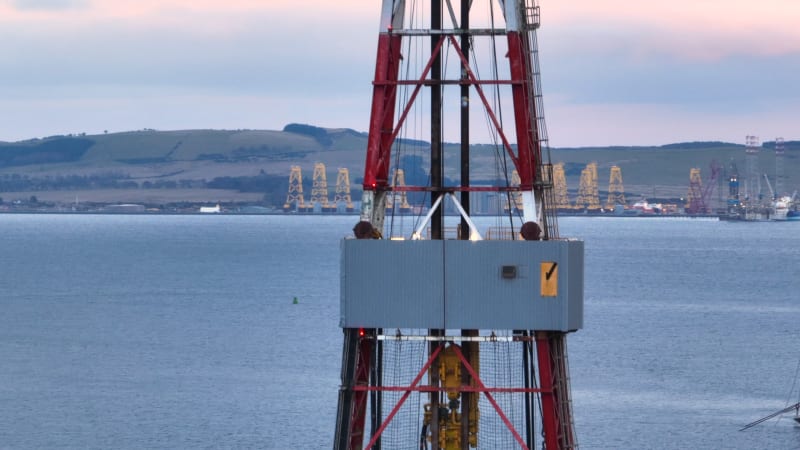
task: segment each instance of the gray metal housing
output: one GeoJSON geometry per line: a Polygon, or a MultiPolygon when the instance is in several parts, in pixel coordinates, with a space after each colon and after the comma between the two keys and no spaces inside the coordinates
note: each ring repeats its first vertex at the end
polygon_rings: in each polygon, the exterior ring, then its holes
{"type": "Polygon", "coordinates": [[[340,326],[344,328],[394,328],[573,331],[583,327],[584,246],[582,241],[496,241],[428,240],[408,241],[344,239],[341,246],[340,326]]]}

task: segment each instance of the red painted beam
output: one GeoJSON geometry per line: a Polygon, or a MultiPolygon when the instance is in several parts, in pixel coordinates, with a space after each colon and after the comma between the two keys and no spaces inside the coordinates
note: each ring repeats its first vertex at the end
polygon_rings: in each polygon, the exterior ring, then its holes
{"type": "Polygon", "coordinates": [[[545,450],[559,450],[559,444],[558,433],[559,425],[559,421],[557,405],[557,399],[553,388],[554,384],[551,353],[552,349],[550,344],[549,333],[545,332],[537,332],[536,339],[538,363],[541,387],[545,390],[541,395],[542,411],[542,417],[545,445],[545,450]]]}
{"type": "MultiPolygon", "coordinates": [[[[512,96],[514,105],[518,155],[517,168],[521,181],[520,186],[526,190],[531,189],[535,181],[534,171],[539,162],[539,152],[534,148],[539,144],[535,137],[538,133],[532,96],[527,82],[512,85],[512,96]]],[[[527,80],[531,78],[530,67],[526,56],[527,46],[523,40],[527,36],[510,30],[507,35],[508,41],[508,55],[510,67],[510,75],[513,80],[527,80]]]]}
{"type": "Polygon", "coordinates": [[[400,62],[401,36],[383,33],[379,37],[372,102],[365,167],[364,189],[373,190],[378,186],[387,185],[390,158],[391,138],[391,132],[393,128],[398,76],[400,62]]]}
{"type": "Polygon", "coordinates": [[[371,357],[373,346],[373,340],[362,336],[360,339],[355,373],[353,403],[349,435],[350,438],[349,449],[354,450],[360,450],[363,443],[367,405],[367,392],[357,388],[369,385],[369,377],[371,365],[371,357]]]}
{"type": "Polygon", "coordinates": [[[387,191],[404,192],[430,192],[434,191],[445,192],[517,192],[522,189],[518,186],[445,186],[439,189],[428,186],[388,186],[383,190],[387,191]]]}
{"type": "Polygon", "coordinates": [[[529,450],[525,442],[497,403],[492,395],[490,394],[478,375],[463,354],[459,346],[453,344],[454,351],[472,378],[473,381],[485,396],[498,414],[499,417],[510,431],[515,439],[522,449],[529,450]]]}
{"type": "Polygon", "coordinates": [[[450,388],[430,386],[419,386],[415,387],[403,386],[358,386],[354,387],[353,391],[369,391],[392,392],[403,392],[407,391],[420,392],[470,392],[509,393],[534,393],[543,392],[543,389],[537,388],[511,388],[485,387],[475,387],[467,385],[462,385],[456,388],[450,388]]]}
{"type": "Polygon", "coordinates": [[[399,400],[373,436],[365,448],[367,449],[371,449],[386,428],[410,395],[413,389],[421,380],[443,348],[443,345],[439,345],[432,353],[427,361],[410,385],[403,396],[399,400]]]}

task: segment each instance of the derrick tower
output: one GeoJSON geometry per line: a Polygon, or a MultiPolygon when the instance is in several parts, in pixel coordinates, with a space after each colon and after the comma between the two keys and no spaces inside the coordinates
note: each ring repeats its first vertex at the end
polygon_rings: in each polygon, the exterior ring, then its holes
{"type": "Polygon", "coordinates": [[[312,191],[308,208],[313,209],[318,203],[320,206],[322,211],[325,212],[330,211],[331,208],[328,201],[328,189],[325,163],[317,162],[314,167],[312,191]]]}
{"type": "Polygon", "coordinates": [[[555,202],[556,209],[568,209],[572,207],[569,200],[566,179],[563,163],[558,163],[553,166],[553,178],[555,202]]]}
{"type": "Polygon", "coordinates": [[[597,182],[597,167],[596,163],[590,163],[582,170],[577,198],[576,201],[575,208],[579,209],[584,208],[588,210],[595,210],[600,209],[600,205],[597,182]]]}
{"type": "Polygon", "coordinates": [[[333,207],[336,208],[339,204],[344,203],[347,212],[351,212],[355,210],[351,198],[349,172],[348,168],[339,168],[338,171],[336,184],[335,195],[333,203],[334,203],[333,207]]]}
{"type": "Polygon", "coordinates": [[[701,172],[699,168],[690,168],[690,179],[689,188],[687,196],[687,201],[685,207],[688,214],[702,214],[707,212],[707,208],[705,204],[705,200],[703,196],[703,188],[701,176],[701,172]]]}
{"type": "Polygon", "coordinates": [[[746,176],[745,193],[746,207],[751,209],[757,206],[760,200],[760,180],[761,178],[758,161],[760,151],[759,144],[759,140],[758,136],[748,135],[746,138],[745,160],[746,166],[746,176]]]}
{"type": "Polygon", "coordinates": [[[784,140],[781,136],[775,139],[775,160],[776,164],[775,169],[775,194],[776,198],[779,198],[785,194],[784,189],[784,167],[785,147],[784,140]]]}
{"type": "Polygon", "coordinates": [[[424,0],[420,1],[382,0],[360,216],[353,230],[356,239],[344,239],[341,246],[340,324],[344,336],[334,449],[465,449],[475,448],[572,449],[577,446],[572,417],[566,345],[567,334],[583,327],[583,241],[559,237],[554,204],[553,177],[543,113],[536,31],[539,26],[539,8],[530,0],[424,0]],[[480,230],[471,219],[470,196],[475,192],[520,193],[521,211],[503,216],[509,223],[498,235],[507,239],[482,239],[493,230],[480,230]],[[429,165],[427,185],[400,187],[391,172],[399,167],[407,142],[430,141],[429,158],[412,155],[429,165]],[[387,220],[387,199],[398,192],[417,192],[426,197],[427,215],[417,218],[407,235],[397,220],[387,220]],[[491,186],[471,186],[471,160],[494,157],[499,173],[518,172],[518,186],[504,181],[491,186]],[[496,140],[486,154],[471,155],[470,130],[483,125],[496,140]],[[443,202],[448,202],[460,213],[458,217],[444,215],[443,202]],[[457,239],[444,239],[446,230],[457,222],[457,239]],[[430,135],[408,136],[422,128],[430,135]],[[499,117],[512,118],[504,127],[499,117]]]}
{"type": "Polygon", "coordinates": [[[294,207],[296,211],[301,212],[305,211],[306,207],[304,201],[302,182],[302,174],[300,166],[291,166],[287,198],[283,207],[284,211],[290,211],[294,207]]]}
{"type": "Polygon", "coordinates": [[[605,208],[613,210],[616,205],[625,205],[626,203],[624,193],[624,189],[621,169],[616,165],[611,167],[610,173],[608,193],[608,197],[605,208]]]}
{"type": "Polygon", "coordinates": [[[714,190],[718,185],[721,178],[720,176],[723,170],[722,166],[719,165],[716,160],[712,160],[709,166],[710,175],[707,182],[703,188],[702,194],[703,202],[705,206],[705,213],[714,213],[715,208],[719,208],[720,203],[714,201],[714,190]]]}
{"type": "Polygon", "coordinates": [[[728,184],[727,213],[730,215],[739,215],[741,207],[740,185],[738,168],[733,160],[731,160],[728,170],[728,179],[727,177],[728,184]]]}

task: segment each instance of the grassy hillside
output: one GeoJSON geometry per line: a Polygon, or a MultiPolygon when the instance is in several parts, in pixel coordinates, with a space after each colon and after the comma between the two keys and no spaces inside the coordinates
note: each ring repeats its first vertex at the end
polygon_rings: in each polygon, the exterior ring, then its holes
{"type": "MultiPolygon", "coordinates": [[[[364,164],[367,134],[349,129],[324,129],[308,125],[290,124],[282,130],[193,130],[165,131],[145,130],[98,135],[58,136],[12,143],[0,143],[0,194],[7,199],[14,198],[14,192],[60,191],[81,189],[84,194],[95,189],[124,189],[128,200],[138,190],[153,195],[148,189],[220,189],[232,193],[247,193],[247,201],[252,201],[254,191],[263,194],[267,203],[280,206],[287,190],[290,167],[297,164],[303,168],[305,188],[310,192],[314,164],[321,161],[327,165],[329,188],[332,197],[338,167],[348,167],[353,188],[357,191],[364,164]]],[[[610,167],[615,164],[621,168],[627,197],[683,197],[687,191],[690,168],[699,167],[705,180],[709,178],[711,161],[727,169],[735,163],[741,175],[745,176],[745,154],[743,145],[717,142],[693,142],[654,147],[613,147],[552,149],[552,161],[564,163],[569,190],[574,192],[578,187],[581,171],[588,162],[598,162],[598,182],[601,193],[607,188],[610,167]]],[[[472,179],[479,182],[502,178],[497,148],[491,145],[473,145],[470,150],[474,158],[472,179]]],[[[408,178],[426,178],[418,167],[427,167],[428,144],[420,141],[401,141],[397,145],[408,178]]],[[[800,141],[787,142],[784,173],[786,190],[791,191],[800,186],[800,141]]],[[[454,181],[458,178],[458,147],[448,143],[445,147],[445,176],[454,181]]],[[[775,158],[772,143],[765,143],[759,156],[761,172],[767,173],[774,182],[775,158]]]]}

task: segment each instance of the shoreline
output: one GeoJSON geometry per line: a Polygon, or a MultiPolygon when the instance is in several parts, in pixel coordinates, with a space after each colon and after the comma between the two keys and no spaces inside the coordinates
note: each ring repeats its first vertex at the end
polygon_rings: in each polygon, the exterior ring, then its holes
{"type": "MultiPolygon", "coordinates": [[[[209,216],[232,215],[251,216],[255,215],[296,216],[348,216],[359,217],[359,212],[299,212],[293,211],[287,212],[280,210],[252,211],[221,211],[217,212],[183,211],[113,211],[93,210],[79,211],[57,210],[43,210],[22,209],[18,210],[0,210],[0,215],[35,214],[74,215],[134,215],[138,216],[149,215],[196,215],[209,216]]],[[[723,216],[712,214],[699,215],[679,214],[644,214],[638,215],[606,213],[558,213],[556,217],[606,218],[638,218],[642,219],[655,218],[661,218],[703,220],[726,220],[723,216]]],[[[493,217],[497,214],[478,213],[480,214],[472,214],[473,217],[493,217]]],[[[416,216],[419,214],[398,214],[399,216],[410,217],[416,216]]],[[[458,217],[458,214],[449,214],[447,216],[458,217]]]]}

